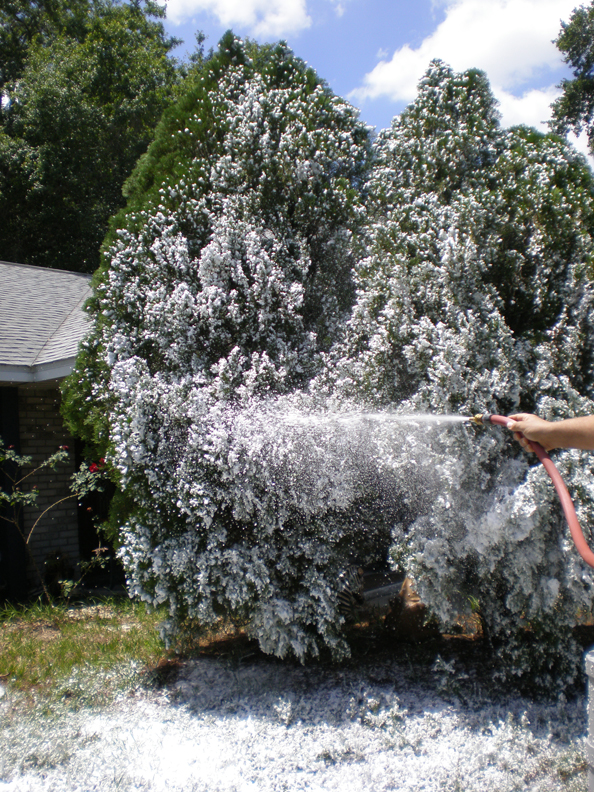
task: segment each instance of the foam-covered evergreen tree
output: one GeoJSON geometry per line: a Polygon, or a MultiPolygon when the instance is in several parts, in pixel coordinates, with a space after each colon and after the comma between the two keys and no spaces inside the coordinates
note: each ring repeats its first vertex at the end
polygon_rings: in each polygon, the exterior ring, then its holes
{"type": "MultiPolygon", "coordinates": [[[[68,417],[76,430],[99,445],[118,476],[130,516],[121,533],[122,552],[131,593],[151,603],[168,602],[172,626],[189,617],[208,627],[221,615],[245,617],[264,648],[277,654],[318,652],[318,634],[334,647],[340,643],[336,603],[328,581],[337,575],[352,543],[347,527],[327,525],[300,507],[304,490],[275,488],[274,476],[280,479],[283,460],[264,461],[258,449],[277,432],[275,417],[256,431],[262,412],[249,424],[242,416],[255,399],[298,391],[319,371],[323,352],[329,348],[352,304],[352,233],[363,213],[359,194],[369,155],[369,133],[349,104],[336,96],[286,46],[262,47],[244,44],[228,32],[215,54],[198,69],[180,103],[165,114],[151,147],[127,185],[129,207],[115,219],[91,304],[94,327],[65,391],[68,417]]],[[[318,512],[332,512],[331,497],[318,512]]],[[[318,491],[311,496],[319,505],[323,499],[318,491]]]]}
{"type": "MultiPolygon", "coordinates": [[[[187,618],[208,627],[221,616],[242,618],[265,651],[306,657],[326,645],[339,657],[344,651],[335,577],[354,558],[362,560],[391,539],[394,562],[414,575],[421,594],[444,626],[476,599],[503,673],[525,677],[546,688],[571,683],[581,658],[570,634],[579,610],[590,607],[593,575],[574,552],[549,479],[501,429],[398,425],[384,413],[455,413],[535,411],[547,419],[594,412],[592,285],[593,183],[586,161],[561,139],[521,127],[502,131],[487,81],[480,72],[455,73],[436,61],[420,84],[418,99],[377,138],[370,158],[368,132],[349,105],[332,94],[287,48],[246,46],[228,34],[214,57],[199,67],[181,101],[167,112],[152,144],[127,185],[128,207],[112,224],[91,308],[94,324],[64,393],[72,427],[97,444],[118,477],[128,516],[119,536],[131,593],[153,604],[168,603],[172,630],[187,618]]],[[[586,525],[594,518],[593,470],[588,454],[567,450],[556,457],[586,525]]]]}
{"type": "MultiPolygon", "coordinates": [[[[356,266],[357,301],[341,340],[330,353],[326,388],[372,404],[397,406],[398,413],[536,412],[547,420],[594,413],[594,306],[591,279],[594,208],[592,176],[583,158],[563,140],[522,127],[501,130],[489,85],[481,72],[456,73],[435,61],[421,82],[417,99],[376,141],[376,163],[370,179],[366,252],[356,266]]],[[[421,595],[445,625],[468,606],[468,597],[478,597],[485,626],[507,673],[532,678],[539,686],[565,686],[574,676],[582,655],[570,637],[579,609],[590,609],[594,576],[574,550],[549,477],[535,458],[530,461],[505,430],[489,428],[483,432],[445,427],[422,438],[418,433],[408,449],[391,455],[389,465],[414,479],[424,498],[410,498],[410,519],[394,529],[393,557],[415,576],[421,595]]],[[[557,463],[577,501],[584,525],[594,519],[594,468],[590,454],[575,451],[558,452],[557,463]]]]}

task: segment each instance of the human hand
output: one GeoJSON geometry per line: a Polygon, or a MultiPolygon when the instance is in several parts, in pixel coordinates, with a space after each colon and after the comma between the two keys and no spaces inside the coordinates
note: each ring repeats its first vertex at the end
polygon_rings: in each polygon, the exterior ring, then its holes
{"type": "Polygon", "coordinates": [[[522,413],[509,416],[511,422],[508,424],[508,428],[514,433],[514,437],[522,446],[527,452],[534,452],[529,441],[538,442],[547,452],[555,447],[554,443],[550,443],[549,436],[552,425],[551,423],[533,414],[528,414],[522,413]]]}

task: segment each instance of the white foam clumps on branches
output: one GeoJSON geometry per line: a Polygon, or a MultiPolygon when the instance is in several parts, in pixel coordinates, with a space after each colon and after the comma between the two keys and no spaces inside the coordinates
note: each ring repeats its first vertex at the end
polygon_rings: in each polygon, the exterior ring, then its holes
{"type": "MultiPolygon", "coordinates": [[[[87,348],[97,348],[105,377],[93,383],[93,397],[107,415],[108,456],[135,507],[122,532],[122,554],[132,593],[152,604],[169,603],[172,630],[187,618],[208,626],[224,613],[245,619],[265,652],[306,658],[327,645],[338,658],[348,653],[336,600],[336,577],[355,556],[363,563],[390,543],[392,559],[414,576],[421,595],[445,628],[474,596],[507,676],[532,677],[541,688],[565,687],[575,679],[580,654],[570,635],[579,611],[590,609],[594,577],[569,547],[566,529],[544,469],[531,466],[503,429],[490,429],[478,436],[461,427],[378,425],[335,422],[340,410],[469,415],[479,410],[510,413],[527,406],[548,419],[592,412],[593,298],[586,266],[594,254],[590,231],[594,209],[587,166],[567,144],[524,129],[500,130],[486,78],[476,72],[455,75],[441,63],[433,64],[420,86],[418,100],[369,147],[367,133],[352,108],[306,78],[279,49],[287,84],[233,60],[208,95],[213,141],[162,187],[160,204],[132,214],[108,253],[108,266],[97,288],[96,328],[87,348]],[[525,624],[538,647],[526,641],[525,624]]],[[[585,523],[594,520],[593,467],[587,454],[564,452],[557,459],[585,523]]],[[[198,110],[178,134],[201,136],[198,110]]]]}
{"type": "MultiPolygon", "coordinates": [[[[474,71],[458,76],[437,62],[420,84],[418,99],[378,137],[375,148],[376,160],[370,180],[365,254],[356,265],[357,299],[342,339],[331,352],[330,379],[351,395],[392,400],[404,412],[464,413],[533,411],[550,420],[594,412],[591,365],[594,340],[592,284],[586,268],[592,257],[592,193],[589,172],[577,153],[558,139],[546,138],[524,128],[501,130],[484,76],[474,71]]],[[[565,686],[575,673],[581,652],[569,636],[579,610],[591,610],[593,573],[576,555],[549,478],[538,462],[532,467],[506,431],[490,429],[470,445],[463,433],[448,430],[427,447],[427,466],[435,468],[441,494],[422,508],[404,532],[394,531],[394,557],[414,574],[422,597],[446,624],[469,595],[480,599],[483,619],[510,678],[526,676],[529,668],[543,687],[565,686]],[[523,627],[535,629],[542,662],[523,627]]],[[[589,454],[568,450],[555,456],[562,474],[576,497],[585,529],[594,519],[593,465],[589,454]]]]}

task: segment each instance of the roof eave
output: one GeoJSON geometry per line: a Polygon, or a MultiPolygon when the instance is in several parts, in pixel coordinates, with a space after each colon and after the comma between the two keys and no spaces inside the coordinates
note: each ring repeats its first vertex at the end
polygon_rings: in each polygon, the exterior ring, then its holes
{"type": "Polygon", "coordinates": [[[33,366],[21,365],[0,364],[0,382],[5,383],[35,383],[64,378],[71,373],[74,367],[76,356],[33,366]]]}

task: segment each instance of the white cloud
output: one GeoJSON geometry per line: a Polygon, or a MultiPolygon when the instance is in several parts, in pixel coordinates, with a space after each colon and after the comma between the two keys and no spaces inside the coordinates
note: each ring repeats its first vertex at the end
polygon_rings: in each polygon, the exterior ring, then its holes
{"type": "Polygon", "coordinates": [[[561,67],[561,57],[552,40],[559,34],[561,20],[567,20],[576,5],[576,0],[448,0],[445,20],[415,49],[406,45],[397,50],[389,61],[381,61],[364,79],[363,85],[349,95],[355,101],[384,97],[400,102],[414,99],[418,82],[433,58],[440,58],[458,71],[478,67],[486,72],[496,97],[501,101],[502,124],[526,123],[539,126],[550,117],[549,103],[558,95],[553,86],[540,90],[521,91],[530,81],[552,68],[561,67]]]}
{"type": "Polygon", "coordinates": [[[329,0],[334,9],[336,16],[340,18],[344,15],[347,9],[347,5],[349,4],[351,0],[329,0]]]}
{"type": "Polygon", "coordinates": [[[551,116],[550,105],[561,93],[554,85],[547,88],[529,90],[518,96],[502,88],[498,88],[494,93],[499,102],[499,111],[502,117],[502,121],[505,126],[511,126],[519,124],[524,124],[535,127],[544,132],[549,131],[546,123],[551,116]]]}
{"type": "Polygon", "coordinates": [[[306,0],[167,0],[167,17],[175,24],[181,24],[199,12],[209,12],[215,15],[222,26],[246,28],[255,36],[265,36],[277,37],[297,32],[309,27],[312,21],[307,12],[306,0]]]}
{"type": "MultiPolygon", "coordinates": [[[[502,116],[502,121],[505,126],[512,126],[518,124],[523,124],[534,127],[543,132],[549,131],[546,121],[551,117],[550,105],[561,92],[552,86],[546,89],[529,91],[520,96],[515,96],[501,89],[496,95],[500,103],[499,110],[502,116]]],[[[581,153],[585,156],[590,166],[594,171],[594,159],[589,151],[587,134],[583,131],[578,137],[570,131],[567,135],[568,141],[581,153]]]]}
{"type": "Polygon", "coordinates": [[[570,132],[567,136],[568,139],[575,147],[579,151],[586,157],[590,165],[594,169],[594,159],[589,151],[587,134],[583,131],[579,136],[579,137],[570,132]]]}

